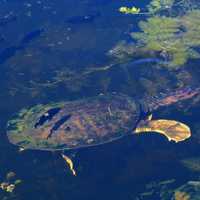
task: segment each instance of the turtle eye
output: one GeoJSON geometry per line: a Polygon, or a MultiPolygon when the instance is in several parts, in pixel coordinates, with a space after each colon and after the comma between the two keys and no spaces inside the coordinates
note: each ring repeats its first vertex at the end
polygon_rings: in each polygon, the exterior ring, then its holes
{"type": "Polygon", "coordinates": [[[49,110],[39,117],[38,121],[35,123],[34,128],[38,128],[36,127],[41,126],[47,121],[49,121],[62,109],[58,107],[56,108],[49,109],[49,110]]]}

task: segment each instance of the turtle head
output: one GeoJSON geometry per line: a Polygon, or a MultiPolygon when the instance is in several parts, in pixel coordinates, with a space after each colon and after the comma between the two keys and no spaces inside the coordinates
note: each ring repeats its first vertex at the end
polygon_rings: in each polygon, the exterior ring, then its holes
{"type": "Polygon", "coordinates": [[[147,98],[146,103],[151,111],[163,106],[169,106],[169,105],[177,103],[177,102],[185,100],[190,99],[199,94],[200,92],[200,87],[182,87],[184,88],[180,88],[175,91],[171,92],[163,93],[159,95],[156,97],[147,98]]]}

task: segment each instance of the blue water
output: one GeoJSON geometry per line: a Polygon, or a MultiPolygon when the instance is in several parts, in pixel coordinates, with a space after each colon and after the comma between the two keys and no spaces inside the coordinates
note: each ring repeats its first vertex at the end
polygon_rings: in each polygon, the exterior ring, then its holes
{"type": "MultiPolygon", "coordinates": [[[[104,145],[80,150],[76,152],[64,152],[72,156],[78,176],[74,177],[58,152],[30,151],[19,152],[17,147],[9,143],[6,134],[6,123],[20,109],[42,103],[79,99],[104,93],[117,92],[144,99],[148,96],[159,98],[160,93],[167,93],[183,83],[195,85],[199,85],[199,60],[187,62],[189,67],[183,70],[169,71],[164,67],[158,67],[162,60],[152,57],[142,57],[122,63],[107,56],[108,51],[122,40],[131,41],[130,33],[138,29],[137,22],[146,16],[123,15],[117,11],[120,6],[133,6],[133,1],[124,0],[115,1],[111,0],[40,0],[36,1],[30,0],[0,0],[0,117],[0,125],[1,129],[0,142],[0,182],[4,181],[7,173],[11,171],[16,172],[16,177],[22,180],[21,184],[17,185],[13,193],[8,193],[0,189],[0,200],[62,200],[66,199],[73,200],[107,199],[134,200],[139,193],[143,191],[147,182],[174,179],[180,184],[200,175],[194,174],[180,164],[179,160],[185,158],[199,155],[198,127],[199,121],[199,100],[187,101],[171,107],[160,109],[154,113],[154,117],[179,120],[189,125],[195,134],[189,140],[176,144],[157,134],[125,137],[121,140],[104,145]],[[109,66],[110,64],[114,66],[105,70],[98,70],[102,67],[109,66]]],[[[144,8],[148,1],[135,0],[134,5],[144,8]]]]}

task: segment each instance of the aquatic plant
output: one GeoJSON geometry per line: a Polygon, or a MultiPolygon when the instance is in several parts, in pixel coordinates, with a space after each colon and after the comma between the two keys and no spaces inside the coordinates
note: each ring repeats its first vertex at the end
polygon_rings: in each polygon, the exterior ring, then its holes
{"type": "MultiPolygon", "coordinates": [[[[197,49],[200,44],[200,3],[196,0],[151,0],[151,2],[147,5],[145,13],[140,11],[140,14],[148,14],[145,21],[140,21],[138,25],[141,31],[130,33],[134,41],[130,43],[118,43],[114,48],[109,51],[108,55],[118,59],[122,63],[126,60],[131,58],[143,57],[147,58],[156,57],[163,59],[163,63],[162,66],[170,67],[170,69],[179,67],[185,64],[189,59],[200,58],[200,55],[197,49]]],[[[119,11],[127,14],[131,13],[131,8],[125,7],[121,7],[119,11]]],[[[133,8],[134,12],[136,11],[134,6],[133,8]]],[[[161,63],[158,64],[161,66],[161,63]]]]}
{"type": "Polygon", "coordinates": [[[140,8],[137,8],[134,6],[130,8],[125,6],[119,8],[119,12],[126,14],[139,14],[140,12],[140,8]]]}
{"type": "Polygon", "coordinates": [[[187,12],[196,9],[198,9],[200,5],[200,1],[199,3],[198,0],[152,0],[147,6],[147,10],[149,14],[153,15],[157,14],[161,15],[165,14],[172,16],[181,16],[185,14],[187,12]]]}
{"type": "Polygon", "coordinates": [[[200,7],[200,3],[199,0],[175,0],[174,3],[173,8],[174,6],[174,8],[177,12],[177,17],[179,14],[179,16],[186,13],[187,12],[192,10],[197,9],[200,7]]]}
{"type": "Polygon", "coordinates": [[[164,10],[168,10],[171,9],[174,4],[175,0],[152,0],[148,6],[147,5],[147,10],[146,10],[143,12],[142,13],[140,8],[136,8],[135,6],[131,7],[129,7],[123,6],[119,8],[119,12],[126,14],[147,14],[151,15],[159,12],[164,10]]]}
{"type": "Polygon", "coordinates": [[[153,14],[157,12],[160,12],[162,10],[171,9],[175,1],[176,0],[152,0],[148,6],[147,7],[149,13],[153,14]]]}
{"type": "Polygon", "coordinates": [[[136,44],[147,51],[152,51],[156,52],[161,56],[168,61],[168,67],[177,67],[182,65],[186,63],[188,59],[193,58],[199,58],[200,56],[197,50],[193,49],[200,45],[200,38],[199,34],[200,30],[200,10],[192,10],[183,16],[179,17],[153,16],[149,18],[145,21],[141,21],[139,24],[139,28],[141,29],[141,32],[134,32],[130,35],[136,40],[136,44]]]}
{"type": "Polygon", "coordinates": [[[200,44],[200,13],[200,9],[196,9],[191,11],[190,11],[185,15],[179,19],[180,23],[180,25],[184,27],[184,34],[183,41],[185,45],[190,46],[199,46],[200,44]]]}

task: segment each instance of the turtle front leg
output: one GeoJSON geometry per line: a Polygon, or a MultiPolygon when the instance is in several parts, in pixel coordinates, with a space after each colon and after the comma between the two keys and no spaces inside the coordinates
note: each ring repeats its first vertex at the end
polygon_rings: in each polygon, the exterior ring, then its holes
{"type": "Polygon", "coordinates": [[[61,154],[62,157],[65,161],[69,167],[73,175],[76,176],[77,175],[75,169],[74,168],[73,161],[67,156],[63,154],[61,154]]]}
{"type": "Polygon", "coordinates": [[[189,127],[185,124],[182,123],[178,121],[172,120],[158,119],[160,120],[151,120],[141,121],[138,125],[134,132],[137,134],[148,132],[155,132],[161,134],[162,134],[167,137],[167,138],[170,142],[171,140],[177,143],[183,141],[187,139],[191,136],[191,131],[189,127]]]}

